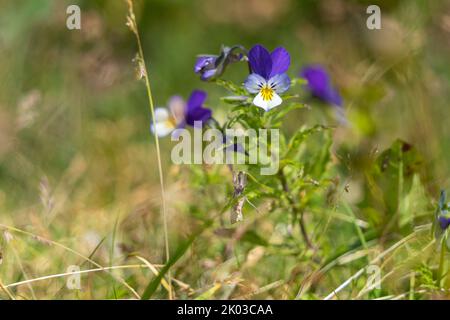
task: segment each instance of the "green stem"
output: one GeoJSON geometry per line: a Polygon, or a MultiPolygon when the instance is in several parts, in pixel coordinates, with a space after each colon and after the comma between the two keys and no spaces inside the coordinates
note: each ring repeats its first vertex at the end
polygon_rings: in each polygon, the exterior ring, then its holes
{"type": "Polygon", "coordinates": [[[443,236],[441,242],[440,258],[439,265],[437,279],[437,284],[440,289],[441,287],[441,283],[443,278],[443,274],[445,262],[446,245],[445,240],[445,236],[443,236]]]}
{"type": "Polygon", "coordinates": [[[314,249],[315,248],[310,239],[309,238],[306,228],[304,220],[304,212],[298,208],[297,204],[295,202],[290,193],[290,189],[288,185],[286,177],[283,172],[282,168],[279,169],[278,176],[279,178],[284,192],[285,192],[287,199],[293,211],[294,215],[294,219],[298,219],[299,221],[299,225],[301,233],[304,239],[306,244],[310,249],[314,249]]]}
{"type": "MultiPolygon", "coordinates": [[[[148,101],[153,122],[154,127],[156,127],[156,122],[155,111],[151,87],[148,75],[148,71],[144,56],[143,48],[140,37],[137,24],[134,13],[133,2],[132,0],[128,0],[129,10],[129,18],[131,23],[130,27],[136,37],[138,48],[138,52],[141,65],[140,67],[143,67],[146,90],[148,97],[148,101]]],[[[168,235],[168,228],[165,197],[164,180],[160,151],[159,140],[155,131],[155,138],[157,155],[157,159],[159,175],[161,193],[164,234],[166,262],[170,262],[170,255],[168,235]]],[[[169,290],[169,299],[173,300],[172,289],[172,285],[170,269],[167,271],[169,290]]]]}

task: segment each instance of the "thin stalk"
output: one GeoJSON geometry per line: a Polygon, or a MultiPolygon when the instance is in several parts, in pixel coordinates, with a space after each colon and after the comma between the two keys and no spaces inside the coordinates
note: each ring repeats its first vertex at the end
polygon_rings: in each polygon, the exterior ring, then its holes
{"type": "Polygon", "coordinates": [[[440,254],[439,269],[438,267],[437,284],[440,289],[441,288],[441,284],[443,277],[443,273],[445,262],[446,245],[445,241],[445,237],[442,237],[440,254]]]}
{"type": "Polygon", "coordinates": [[[2,282],[1,281],[0,279],[0,287],[6,294],[9,298],[11,300],[16,300],[14,296],[12,294],[7,288],[8,287],[4,286],[2,282]]]}
{"type": "MultiPolygon", "coordinates": [[[[27,273],[24,268],[19,255],[17,252],[17,251],[11,243],[11,248],[21,271],[25,279],[28,280],[29,278],[28,274],[27,273]]],[[[37,300],[35,293],[31,284],[29,284],[28,287],[34,300],[37,300]]]]}
{"type": "Polygon", "coordinates": [[[297,205],[291,195],[287,180],[281,168],[278,174],[284,193],[285,192],[287,199],[291,206],[294,213],[295,218],[299,218],[299,225],[301,233],[304,239],[306,244],[310,249],[314,249],[315,248],[310,239],[309,238],[305,225],[304,218],[304,212],[297,207],[297,205]]]}
{"type": "MultiPolygon", "coordinates": [[[[303,237],[307,245],[310,249],[316,249],[309,238],[305,225],[304,216],[304,211],[300,212],[299,223],[300,229],[303,237]]],[[[294,209],[294,210],[298,216],[298,210],[295,206],[294,209]]]]}
{"type": "Polygon", "coordinates": [[[27,285],[36,282],[53,279],[57,278],[64,277],[72,276],[76,274],[79,275],[89,273],[116,270],[122,269],[145,268],[148,266],[144,264],[137,264],[133,265],[123,265],[107,267],[97,268],[93,269],[83,270],[72,272],[68,272],[56,274],[49,275],[17,282],[2,286],[6,289],[23,285],[27,285]]]}
{"type": "MultiPolygon", "coordinates": [[[[128,20],[127,24],[136,37],[138,48],[139,61],[138,61],[141,74],[144,77],[150,110],[154,127],[156,127],[156,121],[154,107],[153,97],[146,64],[142,45],[137,23],[135,17],[133,4],[133,0],[128,0],[129,12],[128,20]]],[[[159,140],[155,131],[155,142],[156,146],[158,167],[161,192],[161,194],[164,236],[165,245],[166,263],[168,263],[170,259],[170,255],[168,233],[168,227],[165,197],[164,180],[160,151],[159,140]]],[[[167,271],[169,290],[169,299],[173,300],[172,287],[171,274],[170,269],[167,271]]]]}
{"type": "Polygon", "coordinates": [[[415,273],[413,270],[410,275],[410,287],[409,296],[409,300],[414,300],[415,294],[415,273]]]}

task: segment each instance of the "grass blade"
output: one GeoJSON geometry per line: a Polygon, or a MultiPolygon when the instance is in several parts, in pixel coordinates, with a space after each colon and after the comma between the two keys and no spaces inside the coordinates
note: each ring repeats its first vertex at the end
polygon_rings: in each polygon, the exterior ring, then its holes
{"type": "Polygon", "coordinates": [[[176,262],[184,255],[187,250],[192,244],[197,237],[211,224],[209,222],[205,225],[192,235],[184,242],[180,245],[178,247],[174,253],[169,260],[160,271],[158,275],[148,284],[144,292],[141,297],[142,300],[149,300],[158,288],[162,280],[165,275],[176,262]]]}

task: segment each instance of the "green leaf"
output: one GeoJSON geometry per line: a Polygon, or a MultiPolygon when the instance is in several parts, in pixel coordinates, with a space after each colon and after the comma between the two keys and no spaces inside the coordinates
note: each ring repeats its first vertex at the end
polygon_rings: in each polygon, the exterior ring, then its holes
{"type": "Polygon", "coordinates": [[[288,113],[293,110],[306,108],[306,105],[301,103],[295,102],[287,104],[286,104],[276,108],[271,109],[270,111],[266,112],[265,117],[267,119],[271,122],[276,122],[280,120],[288,113]]]}
{"type": "Polygon", "coordinates": [[[254,245],[263,246],[267,246],[268,244],[268,242],[257,233],[255,231],[251,230],[250,230],[246,232],[241,239],[243,242],[247,242],[254,245]]]}
{"type": "Polygon", "coordinates": [[[326,168],[331,158],[330,149],[333,142],[330,132],[326,132],[324,137],[325,141],[322,142],[322,146],[318,152],[314,156],[311,160],[310,164],[310,168],[305,168],[308,172],[314,179],[318,179],[322,177],[326,172],[326,168]]]}
{"type": "Polygon", "coordinates": [[[209,289],[200,295],[196,298],[194,299],[197,300],[207,300],[211,298],[221,287],[222,286],[220,283],[216,283],[209,289]]]}
{"type": "Polygon", "coordinates": [[[219,79],[214,80],[214,82],[220,86],[224,87],[226,89],[234,94],[239,96],[243,96],[247,95],[247,91],[242,87],[238,86],[232,82],[227,80],[219,79]]]}
{"type": "Polygon", "coordinates": [[[293,152],[298,151],[298,149],[301,143],[309,136],[315,133],[330,129],[331,128],[321,125],[317,125],[313,127],[308,129],[302,129],[296,132],[290,140],[288,144],[287,149],[283,158],[288,158],[293,155],[292,154],[293,152]]]}
{"type": "Polygon", "coordinates": [[[411,145],[399,139],[393,143],[391,147],[381,153],[381,154],[376,160],[370,174],[382,192],[383,196],[382,200],[387,212],[392,215],[398,211],[400,205],[400,201],[411,189],[413,182],[413,178],[416,173],[420,175],[421,167],[423,161],[422,157],[416,149],[411,145]]]}
{"type": "Polygon", "coordinates": [[[427,200],[425,189],[420,180],[420,176],[418,174],[414,174],[410,191],[405,193],[403,197],[399,201],[399,226],[402,227],[413,224],[414,220],[422,216],[429,216],[428,203],[428,198],[427,200]]]}
{"type": "Polygon", "coordinates": [[[220,98],[223,101],[228,104],[242,106],[247,106],[251,104],[251,100],[249,97],[245,96],[228,96],[220,98]]]}
{"type": "Polygon", "coordinates": [[[252,105],[239,105],[232,108],[233,116],[225,123],[224,128],[231,128],[235,123],[240,123],[246,128],[253,128],[257,130],[262,127],[261,118],[261,113],[262,109],[252,105]]]}

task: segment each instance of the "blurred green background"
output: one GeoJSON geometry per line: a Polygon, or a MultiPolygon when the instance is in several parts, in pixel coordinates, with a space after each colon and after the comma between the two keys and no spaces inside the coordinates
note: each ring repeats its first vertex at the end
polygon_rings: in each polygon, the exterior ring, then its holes
{"type": "MultiPolygon", "coordinates": [[[[104,237],[104,242],[95,254],[95,260],[105,266],[140,262],[127,256],[135,252],[156,264],[164,262],[164,246],[159,208],[160,198],[154,140],[149,131],[150,117],[143,82],[137,80],[133,59],[137,53],[135,39],[125,24],[127,9],[124,1],[2,0],[0,4],[0,222],[61,243],[88,256],[104,237]],[[69,4],[79,4],[82,15],[82,29],[70,31],[66,27],[66,9],[69,4]]],[[[350,126],[336,129],[333,149],[337,159],[347,159],[350,164],[341,170],[353,187],[349,201],[355,204],[362,196],[362,182],[358,177],[366,159],[373,153],[388,148],[397,137],[412,144],[424,155],[426,171],[425,191],[436,198],[440,188],[449,188],[450,140],[450,1],[394,0],[379,1],[309,0],[300,1],[290,0],[143,0],[136,2],[136,11],[156,104],[163,107],[171,95],[180,94],[186,97],[194,88],[203,89],[209,92],[208,104],[219,119],[224,119],[228,108],[218,99],[225,91],[198,79],[193,70],[196,54],[218,53],[221,45],[241,44],[248,48],[259,42],[271,49],[282,45],[291,52],[292,65],[289,73],[294,76],[304,64],[320,63],[326,66],[343,96],[350,126]],[[366,8],[370,3],[381,6],[382,30],[366,29],[366,8]]],[[[3,262],[0,266],[0,280],[6,284],[50,274],[65,272],[66,266],[83,264],[83,259],[38,239],[13,234],[14,241],[2,240],[3,262]]],[[[170,163],[170,140],[161,140],[164,167],[167,177],[170,236],[175,248],[178,239],[190,233],[195,221],[189,213],[190,190],[181,170],[170,163]]],[[[89,289],[76,293],[65,289],[63,280],[37,282],[31,286],[14,287],[18,296],[44,298],[94,298],[129,297],[129,292],[104,274],[88,275],[89,289]]],[[[178,271],[179,277],[197,291],[209,285],[215,276],[202,277],[202,271],[218,262],[214,252],[204,256],[198,250],[178,271]]],[[[297,111],[284,125],[288,133],[304,124],[333,123],[332,111],[329,106],[315,104],[311,110],[297,111]]],[[[152,275],[145,269],[122,274],[140,293],[152,275]]],[[[246,67],[232,65],[225,76],[239,83],[246,77],[246,67]]],[[[238,268],[249,283],[243,292],[270,283],[261,279],[273,277],[261,272],[258,282],[238,268]]],[[[260,297],[290,298],[293,294],[284,289],[260,297]]],[[[281,261],[278,271],[274,271],[273,280],[287,276],[281,261]]]]}

